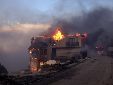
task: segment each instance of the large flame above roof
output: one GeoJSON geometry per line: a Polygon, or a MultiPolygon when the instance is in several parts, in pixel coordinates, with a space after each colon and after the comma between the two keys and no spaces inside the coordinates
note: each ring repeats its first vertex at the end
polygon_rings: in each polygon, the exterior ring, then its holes
{"type": "Polygon", "coordinates": [[[59,26],[56,30],[54,36],[53,34],[53,39],[57,41],[58,41],[64,38],[64,36],[62,32],[61,31],[60,27],[59,26]]]}

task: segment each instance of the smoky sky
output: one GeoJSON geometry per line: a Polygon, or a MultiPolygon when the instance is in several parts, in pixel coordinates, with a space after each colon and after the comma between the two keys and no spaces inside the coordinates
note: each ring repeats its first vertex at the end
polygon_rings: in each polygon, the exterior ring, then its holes
{"type": "Polygon", "coordinates": [[[112,31],[113,23],[112,25],[113,21],[113,10],[112,10],[108,8],[105,8],[101,7],[99,8],[93,9],[93,10],[87,13],[84,13],[84,15],[75,17],[75,16],[68,19],[69,20],[63,19],[61,19],[57,18],[55,22],[54,24],[53,22],[54,27],[56,25],[61,25],[64,29],[66,32],[75,32],[73,31],[80,32],[90,32],[95,31],[100,28],[102,28],[108,31],[112,31]]]}
{"type": "MultiPolygon", "coordinates": [[[[95,36],[99,29],[100,34],[101,33],[112,32],[113,24],[113,14],[112,5],[113,1],[111,0],[64,0],[57,0],[49,6],[47,6],[47,4],[43,2],[39,2],[42,0],[33,0],[0,0],[0,61],[10,72],[13,71],[18,71],[23,69],[28,68],[29,64],[29,56],[27,50],[28,52],[28,48],[30,45],[30,40],[32,36],[37,36],[43,32],[47,30],[49,28],[54,29],[57,25],[61,25],[63,27],[63,31],[65,32],[72,33],[78,32],[83,33],[83,32],[94,33],[93,36],[95,36]],[[105,30],[104,32],[100,32],[100,29],[104,29],[105,30]],[[42,5],[40,8],[40,4],[42,5]],[[40,23],[41,25],[40,27],[39,25],[40,23]],[[47,26],[44,25],[46,24],[47,26]]],[[[48,2],[52,0],[47,0],[48,2]]],[[[94,39],[92,40],[92,36],[91,39],[92,42],[94,39]]],[[[98,37],[100,36],[99,34],[98,37]]]]}

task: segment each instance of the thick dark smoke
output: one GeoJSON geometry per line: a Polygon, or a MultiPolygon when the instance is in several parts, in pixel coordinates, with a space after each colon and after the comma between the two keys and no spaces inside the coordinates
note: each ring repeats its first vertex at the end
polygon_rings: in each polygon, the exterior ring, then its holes
{"type": "Polygon", "coordinates": [[[87,32],[91,32],[95,31],[99,29],[99,31],[101,27],[102,28],[108,31],[110,30],[111,31],[113,26],[112,21],[113,23],[113,11],[107,8],[96,8],[98,9],[93,9],[93,10],[87,13],[84,13],[84,15],[76,17],[77,16],[74,16],[68,19],[69,20],[61,19],[56,19],[55,23],[53,23],[53,26],[61,25],[64,29],[66,32],[74,32],[72,31],[76,32],[79,31],[77,32],[82,32],[86,31],[87,32]]]}
{"type": "MultiPolygon", "coordinates": [[[[113,29],[113,11],[111,9],[107,8],[100,7],[100,8],[93,9],[92,11],[85,13],[81,16],[75,17],[77,16],[74,16],[68,19],[69,20],[63,19],[56,19],[55,24],[54,22],[52,28],[58,26],[56,25],[61,25],[63,27],[63,31],[67,32],[68,33],[72,33],[79,32],[81,33],[88,32],[89,36],[88,39],[88,44],[93,46],[98,40],[101,35],[101,38],[103,34],[106,35],[109,39],[111,35],[109,37],[109,34],[113,32],[112,27],[113,29]]],[[[103,37],[107,38],[104,36],[103,36],[103,37]]]]}

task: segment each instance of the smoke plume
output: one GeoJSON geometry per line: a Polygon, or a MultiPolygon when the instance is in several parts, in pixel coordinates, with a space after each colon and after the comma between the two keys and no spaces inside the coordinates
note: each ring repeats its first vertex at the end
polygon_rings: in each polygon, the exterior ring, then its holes
{"type": "Polygon", "coordinates": [[[8,70],[8,71],[12,72],[10,71],[18,71],[23,69],[27,69],[29,64],[29,61],[28,48],[30,45],[30,41],[31,37],[36,36],[37,36],[42,32],[47,30],[50,26],[49,24],[19,24],[15,25],[8,25],[6,26],[5,24],[4,28],[2,25],[0,32],[0,44],[1,42],[0,47],[0,61],[8,70]],[[42,29],[43,27],[43,31],[42,29]]]}

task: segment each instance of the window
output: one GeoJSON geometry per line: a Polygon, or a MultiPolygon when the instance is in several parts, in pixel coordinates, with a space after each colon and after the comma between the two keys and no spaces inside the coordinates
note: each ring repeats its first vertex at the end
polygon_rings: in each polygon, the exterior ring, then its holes
{"type": "Polygon", "coordinates": [[[77,39],[75,38],[69,38],[66,44],[66,46],[72,47],[79,46],[79,43],[77,39]]]}

